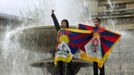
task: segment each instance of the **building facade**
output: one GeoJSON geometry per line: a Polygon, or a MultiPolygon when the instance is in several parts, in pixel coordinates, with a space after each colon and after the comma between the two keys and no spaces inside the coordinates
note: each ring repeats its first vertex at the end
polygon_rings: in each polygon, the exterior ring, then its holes
{"type": "MultiPolygon", "coordinates": [[[[84,0],[88,2],[89,14],[89,18],[88,16],[87,22],[90,18],[99,17],[101,20],[101,25],[105,26],[106,28],[111,30],[118,31],[122,36],[120,41],[116,45],[111,54],[108,58],[105,64],[105,67],[106,75],[134,75],[134,57],[133,59],[134,53],[134,46],[133,48],[134,41],[133,37],[134,31],[134,0],[84,0]]],[[[92,75],[92,67],[89,68],[85,68],[89,71],[90,69],[90,73],[86,73],[92,75]]]]}

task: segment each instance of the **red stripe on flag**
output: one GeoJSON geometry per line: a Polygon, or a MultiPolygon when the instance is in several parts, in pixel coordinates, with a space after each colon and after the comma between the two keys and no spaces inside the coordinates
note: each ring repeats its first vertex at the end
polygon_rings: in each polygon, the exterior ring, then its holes
{"type": "Polygon", "coordinates": [[[68,35],[72,33],[71,31],[64,31],[66,35],[68,35]]]}
{"type": "Polygon", "coordinates": [[[101,40],[102,44],[102,45],[104,52],[107,52],[109,49],[109,47],[102,41],[101,40]]]}
{"type": "Polygon", "coordinates": [[[70,42],[69,45],[69,46],[76,47],[80,47],[82,45],[78,43],[76,44],[70,42]]]}
{"type": "Polygon", "coordinates": [[[101,38],[108,40],[112,42],[116,42],[118,40],[119,36],[102,36],[101,38]]]}
{"type": "Polygon", "coordinates": [[[91,26],[85,26],[88,30],[92,30],[95,29],[91,26]]]}
{"type": "Polygon", "coordinates": [[[77,35],[70,37],[70,40],[74,40],[82,38],[85,38],[83,37],[90,35],[88,34],[81,34],[77,35]]]}

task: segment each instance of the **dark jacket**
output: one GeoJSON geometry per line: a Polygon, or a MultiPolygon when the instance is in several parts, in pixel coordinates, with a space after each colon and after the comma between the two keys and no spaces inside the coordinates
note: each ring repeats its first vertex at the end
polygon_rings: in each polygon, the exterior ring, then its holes
{"type": "Polygon", "coordinates": [[[61,28],[57,19],[54,13],[52,13],[51,16],[53,20],[56,30],[59,31],[61,28]]]}

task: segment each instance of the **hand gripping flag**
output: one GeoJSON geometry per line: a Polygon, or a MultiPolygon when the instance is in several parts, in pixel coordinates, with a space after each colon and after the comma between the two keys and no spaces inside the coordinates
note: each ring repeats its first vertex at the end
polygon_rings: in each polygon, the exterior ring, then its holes
{"type": "Polygon", "coordinates": [[[91,26],[80,24],[79,25],[79,29],[90,30],[94,31],[93,32],[93,34],[90,35],[89,33],[90,37],[92,35],[93,37],[85,46],[85,51],[82,52],[80,56],[82,59],[89,61],[98,62],[98,66],[101,67],[103,66],[103,64],[107,58],[115,44],[120,39],[121,35],[112,31],[104,29],[105,28],[99,28],[91,26]]]}
{"type": "Polygon", "coordinates": [[[84,46],[85,44],[89,42],[89,38],[90,39],[93,37],[88,35],[92,33],[92,31],[88,30],[73,29],[67,29],[69,28],[65,29],[61,29],[58,33],[57,38],[58,42],[57,51],[55,55],[55,65],[57,62],[58,61],[70,62],[72,58],[72,55],[76,53],[79,49],[85,49],[84,46]]]}

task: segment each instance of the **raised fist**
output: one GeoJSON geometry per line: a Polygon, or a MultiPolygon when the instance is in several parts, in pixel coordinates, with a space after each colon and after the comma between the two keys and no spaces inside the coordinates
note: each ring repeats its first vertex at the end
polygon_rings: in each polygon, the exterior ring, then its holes
{"type": "Polygon", "coordinates": [[[52,10],[52,13],[54,13],[54,10],[52,10]]]}

